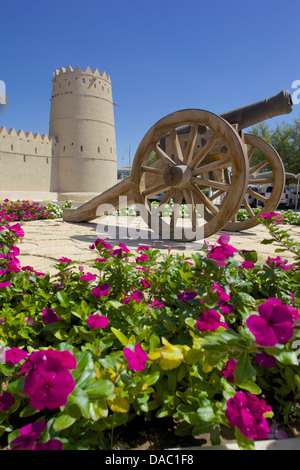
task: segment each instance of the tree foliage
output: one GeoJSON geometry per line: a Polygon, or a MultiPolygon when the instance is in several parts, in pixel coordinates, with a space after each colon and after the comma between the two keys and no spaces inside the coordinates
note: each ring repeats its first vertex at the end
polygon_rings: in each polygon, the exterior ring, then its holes
{"type": "Polygon", "coordinates": [[[263,122],[256,125],[251,128],[250,133],[262,138],[271,144],[278,152],[283,162],[286,171],[295,174],[300,173],[300,117],[293,120],[292,123],[285,123],[278,124],[272,129],[267,123],[263,122]]]}

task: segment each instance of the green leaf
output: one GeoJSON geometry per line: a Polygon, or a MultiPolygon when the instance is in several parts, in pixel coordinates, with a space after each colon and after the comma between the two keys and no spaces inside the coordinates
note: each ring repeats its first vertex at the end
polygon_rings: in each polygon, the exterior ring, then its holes
{"type": "Polygon", "coordinates": [[[67,294],[64,292],[60,292],[62,291],[58,292],[57,293],[57,297],[61,305],[65,308],[67,308],[69,305],[69,300],[67,294]]]}
{"type": "Polygon", "coordinates": [[[61,413],[57,418],[54,423],[53,425],[53,429],[58,432],[69,427],[77,421],[76,417],[74,417],[64,413],[61,413]]]}
{"type": "Polygon", "coordinates": [[[112,326],[111,330],[115,335],[121,343],[122,345],[126,347],[129,343],[129,341],[127,337],[121,332],[113,327],[112,326]]]}
{"type": "Polygon", "coordinates": [[[82,416],[88,419],[90,418],[89,409],[89,398],[86,392],[79,387],[76,387],[70,395],[69,394],[68,400],[68,404],[73,405],[77,405],[81,412],[82,416]]]}
{"type": "Polygon", "coordinates": [[[206,405],[208,406],[198,408],[197,410],[197,414],[200,419],[206,422],[210,422],[214,421],[215,417],[215,414],[213,406],[209,405],[206,405]]]}
{"type": "Polygon", "coordinates": [[[235,435],[238,445],[241,450],[255,450],[255,447],[254,440],[248,438],[242,434],[240,430],[236,427],[235,428],[235,435]]]}
{"type": "Polygon", "coordinates": [[[249,380],[246,380],[245,382],[241,384],[237,384],[240,388],[244,389],[256,395],[260,394],[262,390],[261,389],[256,383],[249,380]]]}
{"type": "Polygon", "coordinates": [[[248,380],[249,379],[254,379],[256,375],[256,369],[252,366],[251,362],[251,358],[247,352],[243,352],[238,360],[237,365],[236,363],[234,374],[235,380],[238,384],[242,384],[248,380]]]}
{"type": "Polygon", "coordinates": [[[94,400],[109,399],[113,399],[115,395],[114,392],[114,385],[111,381],[103,379],[100,379],[95,382],[87,389],[85,389],[85,391],[89,399],[94,400]]]}

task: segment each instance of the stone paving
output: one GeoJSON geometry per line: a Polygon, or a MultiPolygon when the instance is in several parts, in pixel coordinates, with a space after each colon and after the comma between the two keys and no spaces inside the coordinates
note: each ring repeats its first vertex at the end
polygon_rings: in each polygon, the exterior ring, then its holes
{"type": "MultiPolygon", "coordinates": [[[[114,239],[108,240],[113,246],[122,241],[133,251],[141,245],[151,245],[155,243],[162,253],[166,253],[171,246],[172,252],[184,253],[187,258],[201,247],[201,242],[188,243],[173,241],[151,239],[151,232],[140,217],[120,217],[109,216],[87,223],[70,223],[59,219],[31,221],[22,223],[25,235],[20,246],[21,251],[20,260],[23,266],[30,265],[40,271],[53,273],[57,271],[53,266],[56,260],[64,256],[68,257],[86,266],[92,264],[96,254],[88,248],[97,238],[108,238],[103,231],[103,227],[107,227],[110,234],[115,234],[114,239]],[[124,227],[140,222],[142,238],[134,239],[125,239],[119,235],[124,227]]],[[[251,229],[243,232],[220,232],[206,239],[211,244],[215,243],[221,233],[228,233],[230,237],[230,244],[238,249],[257,250],[259,255],[259,261],[266,260],[268,256],[279,256],[275,252],[276,244],[262,245],[261,241],[265,238],[270,238],[268,231],[261,224],[251,229]]],[[[300,226],[284,226],[290,232],[294,241],[300,241],[300,226]]],[[[280,254],[282,258],[290,261],[294,258],[288,251],[280,254]]]]}

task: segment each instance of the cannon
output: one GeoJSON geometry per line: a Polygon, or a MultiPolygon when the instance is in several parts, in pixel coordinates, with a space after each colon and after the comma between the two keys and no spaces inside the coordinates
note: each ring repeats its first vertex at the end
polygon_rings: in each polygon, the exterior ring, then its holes
{"type": "Polygon", "coordinates": [[[284,90],[276,95],[261,101],[218,115],[202,109],[185,109],[169,114],[161,119],[151,127],[140,142],[133,161],[131,176],[120,182],[76,209],[64,209],[63,220],[71,222],[87,222],[106,214],[108,204],[118,210],[125,205],[137,204],[140,209],[140,213],[147,225],[158,234],[158,238],[191,241],[210,236],[222,230],[239,231],[254,227],[258,222],[257,215],[248,202],[246,195],[253,196],[260,204],[265,212],[271,212],[278,206],[285,186],[285,169],[279,154],[268,142],[254,135],[243,133],[244,129],[270,118],[292,112],[293,106],[290,91],[284,90]],[[180,219],[180,208],[183,203],[188,207],[189,230],[177,226],[180,219]],[[252,186],[261,184],[273,185],[273,189],[268,199],[252,186]],[[236,221],[236,215],[241,206],[245,208],[249,216],[245,221],[236,221]],[[149,198],[158,194],[164,194],[158,206],[154,211],[149,198]],[[171,202],[173,209],[168,220],[161,216],[164,206],[171,202]]]}

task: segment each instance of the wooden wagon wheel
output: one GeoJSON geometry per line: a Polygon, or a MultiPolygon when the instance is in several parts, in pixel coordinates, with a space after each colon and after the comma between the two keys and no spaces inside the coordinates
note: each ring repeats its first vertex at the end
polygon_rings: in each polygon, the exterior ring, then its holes
{"type": "Polygon", "coordinates": [[[242,203],[249,182],[249,168],[246,148],[235,129],[221,117],[207,111],[195,109],[187,109],[170,114],[159,121],[149,130],[140,143],[134,158],[131,177],[133,198],[136,204],[143,208],[141,215],[145,221],[162,239],[197,240],[211,235],[219,231],[231,220],[242,203]],[[181,229],[178,225],[180,205],[184,200],[189,209],[190,229],[181,229]],[[172,199],[174,203],[174,209],[168,223],[159,216],[159,212],[172,199]],[[157,211],[154,213],[149,202],[149,197],[159,193],[165,193],[157,211]],[[219,206],[205,193],[212,187],[224,195],[219,206]],[[210,215],[210,220],[199,219],[197,216],[203,207],[210,215]],[[230,168],[230,181],[224,180],[224,169],[230,168]],[[211,172],[218,173],[220,178],[210,179],[211,172]],[[158,160],[151,164],[153,158],[158,160]]]}
{"type": "MultiPolygon", "coordinates": [[[[254,135],[244,134],[244,141],[247,146],[247,150],[249,163],[249,186],[246,193],[258,200],[263,209],[259,212],[270,212],[276,209],[280,201],[285,185],[285,171],[284,166],[280,157],[276,150],[266,141],[254,135]],[[250,188],[255,185],[266,184],[274,187],[268,199],[263,195],[250,188]],[[269,172],[258,174],[259,170],[271,168],[269,172]],[[260,158],[255,158],[255,152],[257,149],[260,153],[260,158]]],[[[247,211],[250,218],[242,221],[233,221],[225,226],[225,230],[236,231],[246,230],[253,227],[258,224],[258,214],[255,214],[245,197],[242,204],[247,211]]]]}

